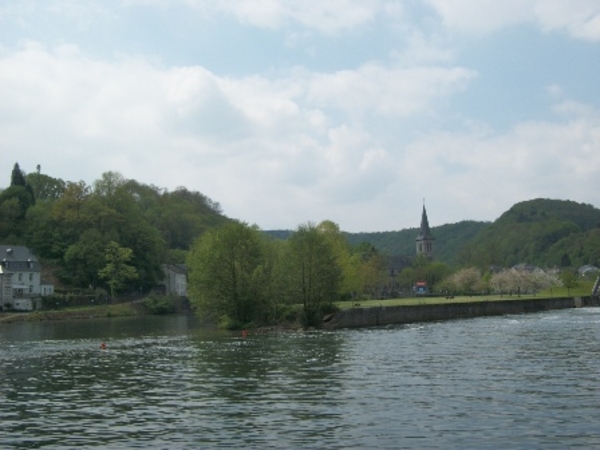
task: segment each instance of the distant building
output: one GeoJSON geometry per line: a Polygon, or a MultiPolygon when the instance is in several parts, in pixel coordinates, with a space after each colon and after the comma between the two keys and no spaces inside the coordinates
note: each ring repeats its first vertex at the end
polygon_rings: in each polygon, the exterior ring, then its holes
{"type": "Polygon", "coordinates": [[[434,238],[431,232],[428,221],[427,213],[424,204],[423,206],[422,215],[419,234],[416,239],[416,252],[417,256],[424,255],[427,259],[432,260],[434,253],[434,238]]]}
{"type": "Polygon", "coordinates": [[[417,281],[414,287],[413,288],[415,294],[418,295],[424,295],[428,294],[428,291],[426,282],[422,281],[417,281]]]}
{"type": "Polygon", "coordinates": [[[40,297],[45,294],[49,294],[53,293],[53,289],[52,285],[44,284],[45,289],[42,293],[41,266],[38,260],[31,250],[24,246],[0,245],[0,309],[29,310],[38,309],[41,305],[40,297]]]}
{"type": "Polygon", "coordinates": [[[164,264],[160,266],[163,269],[164,277],[162,285],[164,286],[165,294],[169,295],[174,294],[183,297],[187,297],[187,269],[185,264],[164,264]]]}

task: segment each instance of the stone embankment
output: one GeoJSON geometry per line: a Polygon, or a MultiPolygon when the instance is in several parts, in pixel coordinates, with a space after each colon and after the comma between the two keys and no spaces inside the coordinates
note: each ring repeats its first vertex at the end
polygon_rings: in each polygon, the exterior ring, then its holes
{"type": "Polygon", "coordinates": [[[577,307],[600,306],[600,300],[596,297],[568,297],[560,298],[487,301],[460,303],[430,304],[416,305],[346,309],[327,317],[323,324],[323,328],[331,330],[335,329],[383,326],[388,325],[447,320],[478,317],[528,313],[577,307]]]}

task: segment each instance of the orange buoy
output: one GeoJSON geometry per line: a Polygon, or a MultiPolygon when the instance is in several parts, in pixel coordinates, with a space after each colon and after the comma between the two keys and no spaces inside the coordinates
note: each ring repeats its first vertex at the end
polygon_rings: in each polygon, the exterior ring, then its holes
{"type": "Polygon", "coordinates": [[[245,338],[247,337],[247,331],[248,330],[244,329],[242,331],[242,337],[245,338]]]}
{"type": "Polygon", "coordinates": [[[106,343],[104,342],[102,342],[101,346],[100,344],[100,349],[104,349],[103,350],[107,348],[106,343]]]}

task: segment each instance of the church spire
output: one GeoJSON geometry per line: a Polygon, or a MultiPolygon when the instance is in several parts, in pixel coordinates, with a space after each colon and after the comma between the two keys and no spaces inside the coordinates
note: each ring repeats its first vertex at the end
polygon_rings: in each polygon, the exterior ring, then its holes
{"type": "Polygon", "coordinates": [[[425,255],[429,259],[433,259],[433,244],[434,238],[431,232],[426,211],[425,204],[423,204],[423,208],[422,213],[420,229],[419,233],[416,239],[416,251],[417,255],[425,255]]]}

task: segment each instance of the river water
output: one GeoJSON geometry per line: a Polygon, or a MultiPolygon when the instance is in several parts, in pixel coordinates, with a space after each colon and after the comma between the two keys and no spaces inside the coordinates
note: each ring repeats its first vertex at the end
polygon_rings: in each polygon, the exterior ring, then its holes
{"type": "Polygon", "coordinates": [[[0,448],[96,448],[193,449],[200,448],[287,449],[448,449],[531,449],[600,448],[600,307],[510,316],[333,332],[287,333],[248,337],[205,329],[192,318],[182,316],[9,324],[0,324],[0,448]]]}

